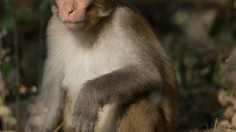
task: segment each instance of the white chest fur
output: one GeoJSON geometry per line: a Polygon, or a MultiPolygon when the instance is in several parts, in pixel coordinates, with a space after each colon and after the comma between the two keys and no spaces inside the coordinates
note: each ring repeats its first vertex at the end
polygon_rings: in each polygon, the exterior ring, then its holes
{"type": "MultiPolygon", "coordinates": [[[[49,28],[48,32],[49,54],[50,57],[57,61],[57,65],[60,65],[64,78],[62,82],[61,82],[64,89],[67,93],[67,97],[70,101],[66,105],[66,113],[72,113],[73,107],[75,100],[78,96],[79,92],[82,87],[84,83],[97,77],[101,76],[105,74],[121,68],[130,64],[134,61],[136,57],[135,50],[128,45],[129,41],[124,33],[119,33],[119,30],[117,29],[113,31],[111,30],[105,32],[101,35],[102,39],[98,38],[98,42],[94,44],[94,47],[88,48],[83,47],[84,43],[79,41],[70,31],[68,31],[62,23],[56,22],[49,28]]],[[[115,104],[111,105],[106,105],[102,112],[99,113],[100,117],[100,120],[96,128],[96,131],[104,131],[106,125],[110,123],[112,119],[109,115],[116,116],[116,112],[118,105],[115,104]]],[[[55,18],[50,21],[53,23],[53,21],[59,21],[55,18]]],[[[69,120],[71,117],[71,115],[66,115],[69,120]]],[[[70,120],[66,123],[70,126],[70,120]]]]}
{"type": "Polygon", "coordinates": [[[74,89],[71,91],[75,91],[75,89],[80,89],[83,84],[88,80],[91,80],[102,75],[113,71],[123,67],[129,63],[129,54],[127,51],[123,51],[118,48],[120,46],[119,44],[115,45],[111,45],[112,41],[106,41],[96,47],[89,49],[82,48],[81,46],[78,46],[78,44],[74,44],[70,45],[72,47],[66,47],[70,49],[68,49],[64,51],[66,54],[64,62],[64,79],[62,83],[63,86],[68,89],[74,89]]]}
{"type": "MultiPolygon", "coordinates": [[[[83,84],[88,80],[92,80],[92,79],[121,68],[132,63],[135,59],[136,54],[134,48],[130,47],[129,42],[129,38],[126,38],[124,33],[119,33],[119,29],[104,31],[100,36],[94,46],[90,48],[86,48],[82,45],[86,45],[86,43],[79,41],[76,35],[72,34],[62,23],[58,22],[53,25],[54,26],[49,27],[49,49],[51,53],[50,55],[61,63],[58,65],[63,65],[64,80],[62,81],[62,85],[66,90],[75,92],[80,89],[83,84]],[[57,31],[53,31],[55,26],[57,31]],[[50,31],[54,33],[50,35],[50,31]]],[[[50,21],[59,21],[55,18],[50,21]]]]}

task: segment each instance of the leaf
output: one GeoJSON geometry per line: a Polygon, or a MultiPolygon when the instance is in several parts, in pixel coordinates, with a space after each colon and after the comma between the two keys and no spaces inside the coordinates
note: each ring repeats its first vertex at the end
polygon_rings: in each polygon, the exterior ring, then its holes
{"type": "Polygon", "coordinates": [[[8,18],[13,17],[13,13],[11,9],[12,9],[12,6],[10,5],[5,5],[4,8],[4,18],[8,18]]]}
{"type": "Polygon", "coordinates": [[[47,10],[49,6],[49,1],[47,0],[43,0],[40,5],[39,8],[40,11],[42,12],[47,11],[47,10]]]}
{"type": "Polygon", "coordinates": [[[32,10],[30,8],[24,7],[19,9],[18,9],[16,13],[17,19],[17,21],[21,22],[25,22],[29,21],[32,17],[32,10]]]}
{"type": "Polygon", "coordinates": [[[0,66],[3,76],[6,77],[8,75],[11,69],[11,65],[9,63],[3,62],[2,61],[1,68],[0,66]]]}
{"type": "Polygon", "coordinates": [[[180,26],[186,24],[187,20],[188,22],[189,16],[188,11],[186,10],[180,10],[176,12],[173,17],[172,20],[173,23],[180,26]]]}
{"type": "Polygon", "coordinates": [[[10,91],[10,93],[13,93],[11,94],[16,95],[17,91],[17,87],[16,84],[8,84],[7,87],[10,91]]]}
{"type": "Polygon", "coordinates": [[[6,29],[10,29],[14,28],[15,25],[13,17],[8,18],[4,19],[3,26],[2,28],[6,29]]]}
{"type": "Polygon", "coordinates": [[[16,1],[14,0],[4,0],[4,4],[6,5],[6,4],[10,5],[9,4],[11,5],[16,1]]]}

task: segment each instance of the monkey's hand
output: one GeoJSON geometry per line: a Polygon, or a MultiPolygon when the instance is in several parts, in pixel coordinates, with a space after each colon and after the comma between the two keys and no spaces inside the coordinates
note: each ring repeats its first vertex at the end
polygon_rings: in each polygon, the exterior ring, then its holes
{"type": "Polygon", "coordinates": [[[27,123],[25,127],[25,132],[49,132],[50,130],[42,125],[43,123],[44,120],[45,122],[44,118],[41,117],[41,115],[35,115],[35,116],[30,118],[27,123]]]}
{"type": "Polygon", "coordinates": [[[91,87],[86,86],[82,88],[76,101],[74,110],[73,115],[73,122],[72,120],[73,130],[75,132],[94,132],[94,128],[97,120],[97,114],[99,109],[99,105],[98,102],[95,97],[96,94],[93,88],[91,87]]]}
{"type": "Polygon", "coordinates": [[[33,105],[29,106],[32,108],[29,108],[29,113],[30,111],[31,115],[29,119],[26,124],[25,128],[25,132],[46,132],[50,131],[45,125],[44,127],[44,123],[46,119],[48,110],[47,109],[42,107],[43,106],[39,104],[37,105],[33,105]]]}

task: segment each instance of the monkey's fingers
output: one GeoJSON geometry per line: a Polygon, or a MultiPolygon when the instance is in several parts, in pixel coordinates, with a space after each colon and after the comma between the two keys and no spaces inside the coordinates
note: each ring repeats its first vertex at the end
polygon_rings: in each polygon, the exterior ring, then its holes
{"type": "Polygon", "coordinates": [[[95,122],[86,120],[85,121],[83,124],[82,128],[82,132],[94,132],[95,122]]]}
{"type": "Polygon", "coordinates": [[[75,118],[74,116],[73,125],[73,132],[82,132],[82,128],[84,120],[85,119],[77,117],[75,118]]]}
{"type": "Polygon", "coordinates": [[[95,121],[87,120],[88,119],[78,117],[77,119],[79,119],[77,121],[72,124],[74,124],[73,127],[73,131],[76,132],[94,132],[95,125],[95,121]]]}

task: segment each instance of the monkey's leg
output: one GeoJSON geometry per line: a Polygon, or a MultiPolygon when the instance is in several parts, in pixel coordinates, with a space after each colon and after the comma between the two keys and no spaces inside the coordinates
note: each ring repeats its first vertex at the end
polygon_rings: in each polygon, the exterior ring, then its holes
{"type": "Polygon", "coordinates": [[[119,123],[117,130],[117,132],[168,132],[167,129],[166,123],[167,123],[162,110],[150,104],[150,103],[147,99],[143,99],[133,103],[128,106],[127,107],[119,123]]]}

